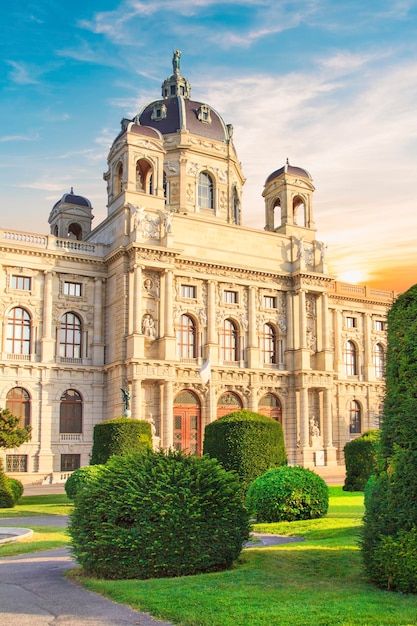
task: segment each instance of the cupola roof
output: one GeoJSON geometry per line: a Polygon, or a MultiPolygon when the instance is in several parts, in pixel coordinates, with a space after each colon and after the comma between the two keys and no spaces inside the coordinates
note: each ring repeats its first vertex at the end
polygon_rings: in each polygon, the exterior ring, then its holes
{"type": "Polygon", "coordinates": [[[71,187],[71,191],[68,193],[64,193],[61,199],[56,202],[53,208],[57,206],[62,203],[67,203],[69,204],[82,206],[92,208],[91,202],[87,198],[83,196],[74,194],[73,187],[71,187]]]}
{"type": "Polygon", "coordinates": [[[269,175],[266,180],[265,184],[266,184],[277,178],[283,174],[289,174],[296,177],[306,178],[312,181],[312,176],[306,169],[299,167],[290,165],[287,158],[285,165],[280,168],[269,175]]]}

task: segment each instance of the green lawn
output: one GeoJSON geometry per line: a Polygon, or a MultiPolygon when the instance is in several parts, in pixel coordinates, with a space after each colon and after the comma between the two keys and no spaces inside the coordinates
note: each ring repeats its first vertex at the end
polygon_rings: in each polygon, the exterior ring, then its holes
{"type": "MultiPolygon", "coordinates": [[[[115,581],[105,581],[83,578],[78,570],[72,570],[69,574],[87,588],[105,595],[115,600],[180,626],[378,626],[390,625],[404,626],[417,624],[417,596],[399,594],[378,590],[367,582],[364,576],[358,542],[363,506],[363,494],[344,493],[340,487],[330,487],[331,496],[329,513],[324,519],[301,522],[255,525],[255,531],[300,536],[305,541],[274,547],[245,549],[232,571],[170,579],[115,581]]],[[[37,528],[34,539],[18,544],[9,544],[0,548],[0,556],[10,556],[5,550],[42,549],[64,545],[69,540],[62,529],[37,528]]],[[[39,496],[22,500],[19,509],[31,515],[40,514],[62,510],[67,513],[71,506],[64,496],[39,496]]]]}
{"type": "Polygon", "coordinates": [[[51,495],[29,496],[23,496],[19,502],[14,508],[0,509],[0,518],[48,515],[68,515],[73,507],[72,503],[65,494],[55,494],[51,495]]]}

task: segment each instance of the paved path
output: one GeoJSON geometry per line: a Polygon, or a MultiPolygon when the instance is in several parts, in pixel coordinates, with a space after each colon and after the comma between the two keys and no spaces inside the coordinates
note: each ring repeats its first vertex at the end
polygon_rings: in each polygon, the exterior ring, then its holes
{"type": "Polygon", "coordinates": [[[2,558],[0,562],[0,623],[9,626],[172,626],[172,624],[155,620],[146,614],[134,611],[123,605],[117,604],[97,594],[89,592],[66,579],[63,575],[67,570],[75,566],[66,548],[61,548],[16,557],[2,558]]]}
{"type": "MultiPolygon", "coordinates": [[[[134,611],[123,605],[117,604],[97,594],[92,593],[78,586],[65,578],[64,574],[67,570],[76,566],[67,548],[51,550],[13,557],[0,558],[0,624],[11,626],[174,626],[170,623],[158,621],[146,614],[134,611]]],[[[45,515],[41,516],[0,518],[0,527],[18,527],[45,526],[66,527],[69,516],[45,515]]],[[[264,547],[302,540],[295,537],[285,537],[253,533],[258,542],[248,542],[245,547],[251,548],[264,547]]]]}

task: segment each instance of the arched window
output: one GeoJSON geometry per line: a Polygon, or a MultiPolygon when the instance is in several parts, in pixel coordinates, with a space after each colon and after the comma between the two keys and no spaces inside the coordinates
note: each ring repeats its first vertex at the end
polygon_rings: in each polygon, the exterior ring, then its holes
{"type": "Polygon", "coordinates": [[[176,333],[177,345],[177,354],[179,358],[196,358],[196,329],[194,321],[189,315],[181,315],[179,326],[178,324],[176,333]]]}
{"type": "Polygon", "coordinates": [[[238,348],[238,331],[236,325],[231,319],[227,319],[223,321],[223,326],[220,338],[220,344],[221,356],[224,361],[236,361],[239,359],[238,348]]]}
{"type": "Polygon", "coordinates": [[[277,364],[277,338],[275,330],[271,324],[265,324],[263,330],[263,334],[261,337],[261,347],[262,357],[263,363],[268,364],[277,364]]]}
{"type": "Polygon", "coordinates": [[[357,375],[358,371],[357,366],[357,352],[355,344],[352,341],[348,340],[345,344],[344,359],[346,375],[351,376],[357,375]]]}
{"type": "Polygon", "coordinates": [[[234,187],[233,190],[233,218],[236,225],[240,224],[240,203],[238,193],[236,187],[234,187]]]}
{"type": "Polygon", "coordinates": [[[6,335],[6,351],[11,354],[29,355],[31,350],[31,319],[29,313],[24,309],[20,307],[15,307],[9,312],[6,335]]]}
{"type": "Polygon", "coordinates": [[[238,395],[232,392],[226,392],[220,396],[217,405],[217,418],[221,417],[228,414],[239,410],[243,408],[242,402],[238,395]]]}
{"type": "Polygon", "coordinates": [[[170,204],[170,184],[167,177],[165,170],[163,173],[163,187],[165,200],[165,204],[168,205],[170,204]]]}
{"type": "Polygon", "coordinates": [[[349,408],[349,432],[352,434],[361,434],[361,405],[355,400],[351,400],[349,408]]]}
{"type": "Polygon", "coordinates": [[[81,350],[81,346],[82,328],[81,321],[78,316],[71,312],[66,314],[62,317],[59,340],[60,357],[67,358],[81,358],[82,355],[81,350]]]}
{"type": "Polygon", "coordinates": [[[198,186],[198,204],[201,208],[214,209],[214,202],[213,181],[209,174],[205,172],[199,173],[198,186]]]}
{"type": "Polygon", "coordinates": [[[60,401],[60,433],[82,433],[82,399],[79,393],[72,389],[67,389],[62,395],[60,401]]]}
{"type": "Polygon", "coordinates": [[[296,196],[293,200],[293,220],[295,225],[303,226],[303,227],[307,226],[306,221],[306,213],[304,201],[300,196],[296,196]]]}
{"type": "Polygon", "coordinates": [[[282,225],[282,211],[281,202],[280,198],[278,198],[274,201],[273,208],[273,226],[274,230],[282,225]]]}
{"type": "Polygon", "coordinates": [[[262,397],[259,401],[258,408],[258,412],[271,418],[282,423],[282,406],[280,401],[274,394],[268,393],[262,397]]]}
{"type": "Polygon", "coordinates": [[[385,369],[385,355],[383,346],[377,342],[374,347],[374,355],[375,377],[383,377],[385,369]]]}
{"type": "Polygon", "coordinates": [[[68,238],[70,238],[78,240],[82,240],[82,230],[81,226],[77,223],[71,223],[68,227],[68,238]]]}
{"type": "Polygon", "coordinates": [[[141,159],[136,162],[136,191],[143,191],[149,194],[153,194],[153,184],[152,167],[150,163],[145,159],[141,159]]]}
{"type": "Polygon", "coordinates": [[[116,170],[115,182],[114,187],[116,195],[117,194],[121,193],[123,190],[123,164],[119,163],[116,170]]]}
{"type": "Polygon", "coordinates": [[[12,414],[20,419],[20,426],[22,427],[30,425],[31,409],[31,401],[29,393],[24,388],[18,387],[14,387],[7,393],[6,400],[6,408],[9,409],[12,414]]]}

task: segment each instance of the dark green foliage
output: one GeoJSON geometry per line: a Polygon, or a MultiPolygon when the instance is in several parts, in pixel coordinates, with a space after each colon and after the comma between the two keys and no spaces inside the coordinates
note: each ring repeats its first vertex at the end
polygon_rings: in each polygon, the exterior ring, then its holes
{"type": "Polygon", "coordinates": [[[348,491],[363,491],[369,478],[376,470],[376,461],[380,435],[379,430],[371,430],[366,432],[361,436],[351,441],[345,445],[344,450],[346,469],[346,476],[343,490],[348,491]]]}
{"type": "Polygon", "coordinates": [[[158,451],[111,458],[101,472],[99,480],[93,482],[88,491],[81,491],[76,499],[69,529],[72,540],[74,555],[86,574],[108,579],[172,577],[226,569],[230,567],[241,551],[242,545],[249,537],[248,515],[242,503],[241,487],[233,474],[227,472],[213,459],[188,455],[175,451],[166,452],[158,451]]]}
{"type": "Polygon", "coordinates": [[[386,364],[386,395],[381,433],[381,443],[377,461],[377,470],[366,489],[364,525],[362,533],[362,552],[368,576],[379,586],[404,592],[417,593],[417,542],[416,538],[417,518],[417,286],[414,286],[396,300],[388,315],[388,346],[386,364]]]}
{"type": "Polygon", "coordinates": [[[91,465],[82,467],[76,470],[70,475],[66,481],[65,486],[66,495],[73,501],[81,490],[88,490],[92,482],[98,479],[103,465],[101,464],[91,465]]]}
{"type": "Polygon", "coordinates": [[[15,501],[12,490],[10,486],[9,478],[4,474],[2,461],[0,459],[0,508],[13,508],[15,504],[15,501]]]}
{"type": "Polygon", "coordinates": [[[12,493],[14,501],[15,504],[19,501],[23,494],[24,490],[23,484],[19,480],[14,478],[8,477],[7,479],[9,487],[12,493]]]}
{"type": "Polygon", "coordinates": [[[124,455],[139,451],[143,452],[152,448],[152,442],[151,425],[149,422],[130,419],[130,418],[122,417],[105,421],[94,426],[92,455],[90,465],[105,464],[112,455],[124,455]]]}
{"type": "Polygon", "coordinates": [[[263,415],[246,410],[240,410],[222,417],[206,426],[204,436],[203,453],[218,460],[226,470],[233,470],[238,474],[245,492],[254,480],[269,469],[287,464],[287,459],[282,427],[277,421],[263,415]]]}
{"type": "Polygon", "coordinates": [[[7,408],[0,411],[0,448],[4,448],[8,449],[18,447],[31,439],[31,426],[20,427],[20,419],[12,414],[7,408]]]}
{"type": "Polygon", "coordinates": [[[257,521],[269,522],[290,521],[320,518],[327,514],[329,499],[329,490],[323,479],[313,471],[305,468],[294,466],[285,466],[275,469],[270,469],[263,475],[256,479],[250,487],[247,494],[247,506],[250,513],[256,517],[257,521]]]}

